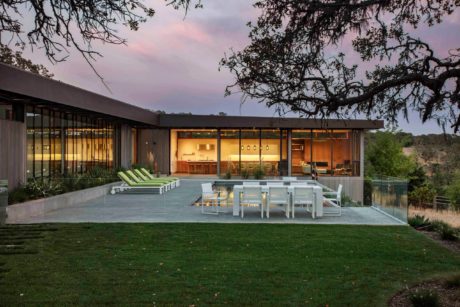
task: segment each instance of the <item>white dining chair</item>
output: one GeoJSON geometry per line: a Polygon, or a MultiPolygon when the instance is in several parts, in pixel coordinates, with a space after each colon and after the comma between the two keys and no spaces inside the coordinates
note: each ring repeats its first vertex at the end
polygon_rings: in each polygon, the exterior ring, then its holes
{"type": "Polygon", "coordinates": [[[242,199],[241,197],[240,204],[240,210],[241,218],[244,218],[244,205],[258,205],[261,212],[261,218],[263,218],[264,209],[263,207],[263,203],[262,190],[261,186],[243,186],[242,199]]]}
{"type": "Polygon", "coordinates": [[[283,179],[281,180],[286,181],[297,181],[297,177],[286,176],[281,178],[283,179]]]}
{"type": "Polygon", "coordinates": [[[290,182],[290,186],[308,186],[308,182],[302,181],[293,181],[295,182],[290,182]]]}
{"type": "Polygon", "coordinates": [[[282,182],[267,182],[267,186],[284,186],[284,183],[282,182]]]}
{"type": "Polygon", "coordinates": [[[312,218],[316,218],[316,206],[315,208],[316,200],[316,195],[312,186],[295,186],[292,197],[292,217],[295,218],[295,206],[305,206],[307,212],[311,212],[312,218]]]}
{"type": "Polygon", "coordinates": [[[212,187],[212,183],[204,183],[200,186],[202,186],[201,208],[201,213],[204,214],[212,214],[217,215],[219,212],[218,208],[222,203],[227,201],[227,195],[222,196],[217,192],[214,191],[212,187]],[[209,204],[214,208],[214,212],[205,211],[205,205],[207,205],[209,204]]]}
{"type": "Polygon", "coordinates": [[[269,186],[268,190],[267,201],[266,210],[266,214],[267,218],[269,218],[270,212],[270,206],[273,205],[283,205],[287,217],[289,218],[289,198],[290,196],[288,191],[288,187],[273,186],[269,186]]]}

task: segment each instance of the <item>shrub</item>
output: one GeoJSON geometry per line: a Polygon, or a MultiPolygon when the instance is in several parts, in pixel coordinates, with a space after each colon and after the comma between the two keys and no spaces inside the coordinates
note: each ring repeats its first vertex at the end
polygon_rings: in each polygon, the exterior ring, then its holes
{"type": "Polygon", "coordinates": [[[355,204],[351,198],[343,192],[342,192],[341,196],[341,200],[342,206],[354,206],[355,204]]]}
{"type": "Polygon", "coordinates": [[[459,274],[452,276],[446,279],[445,282],[445,286],[449,288],[460,288],[460,274],[459,274]]]}
{"type": "Polygon", "coordinates": [[[24,185],[13,190],[9,193],[8,202],[9,204],[13,204],[35,199],[47,197],[73,191],[84,189],[117,181],[116,171],[104,169],[105,168],[96,167],[81,175],[65,175],[59,178],[47,179],[31,179],[24,185]]]}
{"type": "Polygon", "coordinates": [[[414,190],[408,193],[408,198],[409,204],[418,206],[422,206],[425,204],[429,203],[431,204],[436,194],[436,191],[431,187],[427,185],[423,185],[414,189],[414,190]]]}
{"type": "Polygon", "coordinates": [[[452,184],[447,187],[447,193],[446,193],[451,202],[452,208],[456,210],[460,210],[460,173],[457,173],[454,180],[452,184]]]}
{"type": "Polygon", "coordinates": [[[241,172],[241,177],[244,179],[248,179],[250,177],[250,173],[248,169],[242,169],[241,172]]]}
{"type": "Polygon", "coordinates": [[[370,178],[366,177],[364,180],[364,185],[363,198],[364,206],[372,206],[372,181],[370,178]]]}
{"type": "Polygon", "coordinates": [[[454,241],[458,239],[458,234],[456,229],[445,222],[443,221],[437,220],[433,220],[430,225],[429,230],[431,231],[435,231],[440,234],[441,238],[444,240],[454,241]]]}
{"type": "Polygon", "coordinates": [[[265,174],[265,173],[264,169],[260,166],[259,166],[255,168],[253,174],[255,179],[256,179],[260,180],[264,178],[265,174]]]}
{"type": "Polygon", "coordinates": [[[412,217],[409,217],[408,220],[408,224],[413,227],[416,228],[430,226],[430,222],[429,219],[422,215],[416,215],[412,217]]]}
{"type": "Polygon", "coordinates": [[[430,290],[418,290],[419,289],[416,290],[410,294],[409,298],[414,307],[433,307],[440,306],[439,299],[437,292],[430,290]]]}
{"type": "Polygon", "coordinates": [[[229,168],[224,175],[224,179],[230,179],[232,178],[232,174],[229,168]]]}
{"type": "Polygon", "coordinates": [[[24,202],[30,199],[30,197],[29,193],[26,189],[25,186],[21,186],[21,187],[16,188],[9,192],[8,197],[8,204],[12,204],[24,202]]]}
{"type": "Polygon", "coordinates": [[[60,183],[53,180],[39,179],[33,179],[28,182],[26,186],[26,190],[29,192],[32,199],[52,196],[55,195],[62,193],[62,186],[60,183]]]}

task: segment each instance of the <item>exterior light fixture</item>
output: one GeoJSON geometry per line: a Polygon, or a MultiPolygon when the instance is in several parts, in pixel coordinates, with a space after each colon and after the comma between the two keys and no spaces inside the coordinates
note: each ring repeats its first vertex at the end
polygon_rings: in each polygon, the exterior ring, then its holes
{"type": "Polygon", "coordinates": [[[269,145],[266,145],[266,149],[268,152],[269,148],[269,145]]]}
{"type": "Polygon", "coordinates": [[[254,151],[257,150],[257,146],[255,144],[253,147],[254,151]]]}
{"type": "Polygon", "coordinates": [[[244,151],[244,145],[242,145],[241,148],[242,151],[244,151]]]}
{"type": "Polygon", "coordinates": [[[250,148],[250,145],[247,145],[247,149],[249,152],[250,148]]]}

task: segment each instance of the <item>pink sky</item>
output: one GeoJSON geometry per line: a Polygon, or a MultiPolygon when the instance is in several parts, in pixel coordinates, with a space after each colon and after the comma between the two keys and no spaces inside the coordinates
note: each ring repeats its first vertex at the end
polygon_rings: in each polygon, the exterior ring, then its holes
{"type": "MultiPolygon", "coordinates": [[[[79,54],[74,51],[66,62],[55,65],[50,64],[39,50],[25,52],[26,56],[48,67],[55,75],[55,79],[107,96],[149,109],[170,112],[191,112],[195,114],[216,114],[222,111],[232,115],[274,116],[274,111],[254,102],[247,102],[240,107],[241,95],[224,96],[225,86],[232,82],[233,77],[227,70],[218,71],[218,64],[223,55],[231,48],[239,51],[248,41],[248,29],[245,24],[258,15],[248,0],[223,0],[203,1],[204,8],[190,11],[184,20],[184,11],[176,11],[170,7],[165,7],[164,0],[146,2],[158,13],[135,33],[122,27],[119,34],[128,39],[128,46],[98,45],[94,47],[105,56],[95,63],[96,68],[104,77],[112,92],[108,92],[79,54]]],[[[439,47],[439,52],[446,53],[449,48],[459,47],[460,37],[460,14],[457,12],[443,24],[435,28],[423,30],[433,44],[439,47]]],[[[422,125],[416,114],[411,114],[409,124],[400,120],[400,129],[414,133],[436,133],[441,131],[434,122],[422,125]]]]}

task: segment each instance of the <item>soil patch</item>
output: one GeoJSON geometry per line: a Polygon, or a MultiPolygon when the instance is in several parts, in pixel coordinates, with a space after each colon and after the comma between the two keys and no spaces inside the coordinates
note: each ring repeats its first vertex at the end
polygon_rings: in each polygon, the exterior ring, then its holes
{"type": "Polygon", "coordinates": [[[413,306],[410,300],[410,295],[415,291],[430,290],[434,291],[438,294],[440,306],[451,307],[460,307],[460,288],[450,288],[445,285],[443,280],[433,280],[435,281],[424,282],[407,289],[401,291],[391,298],[388,305],[392,307],[402,307],[413,306]]]}
{"type": "Polygon", "coordinates": [[[456,253],[460,253],[460,240],[453,241],[447,240],[442,240],[440,234],[434,231],[429,231],[417,230],[420,232],[424,234],[434,240],[441,245],[456,253]]]}

